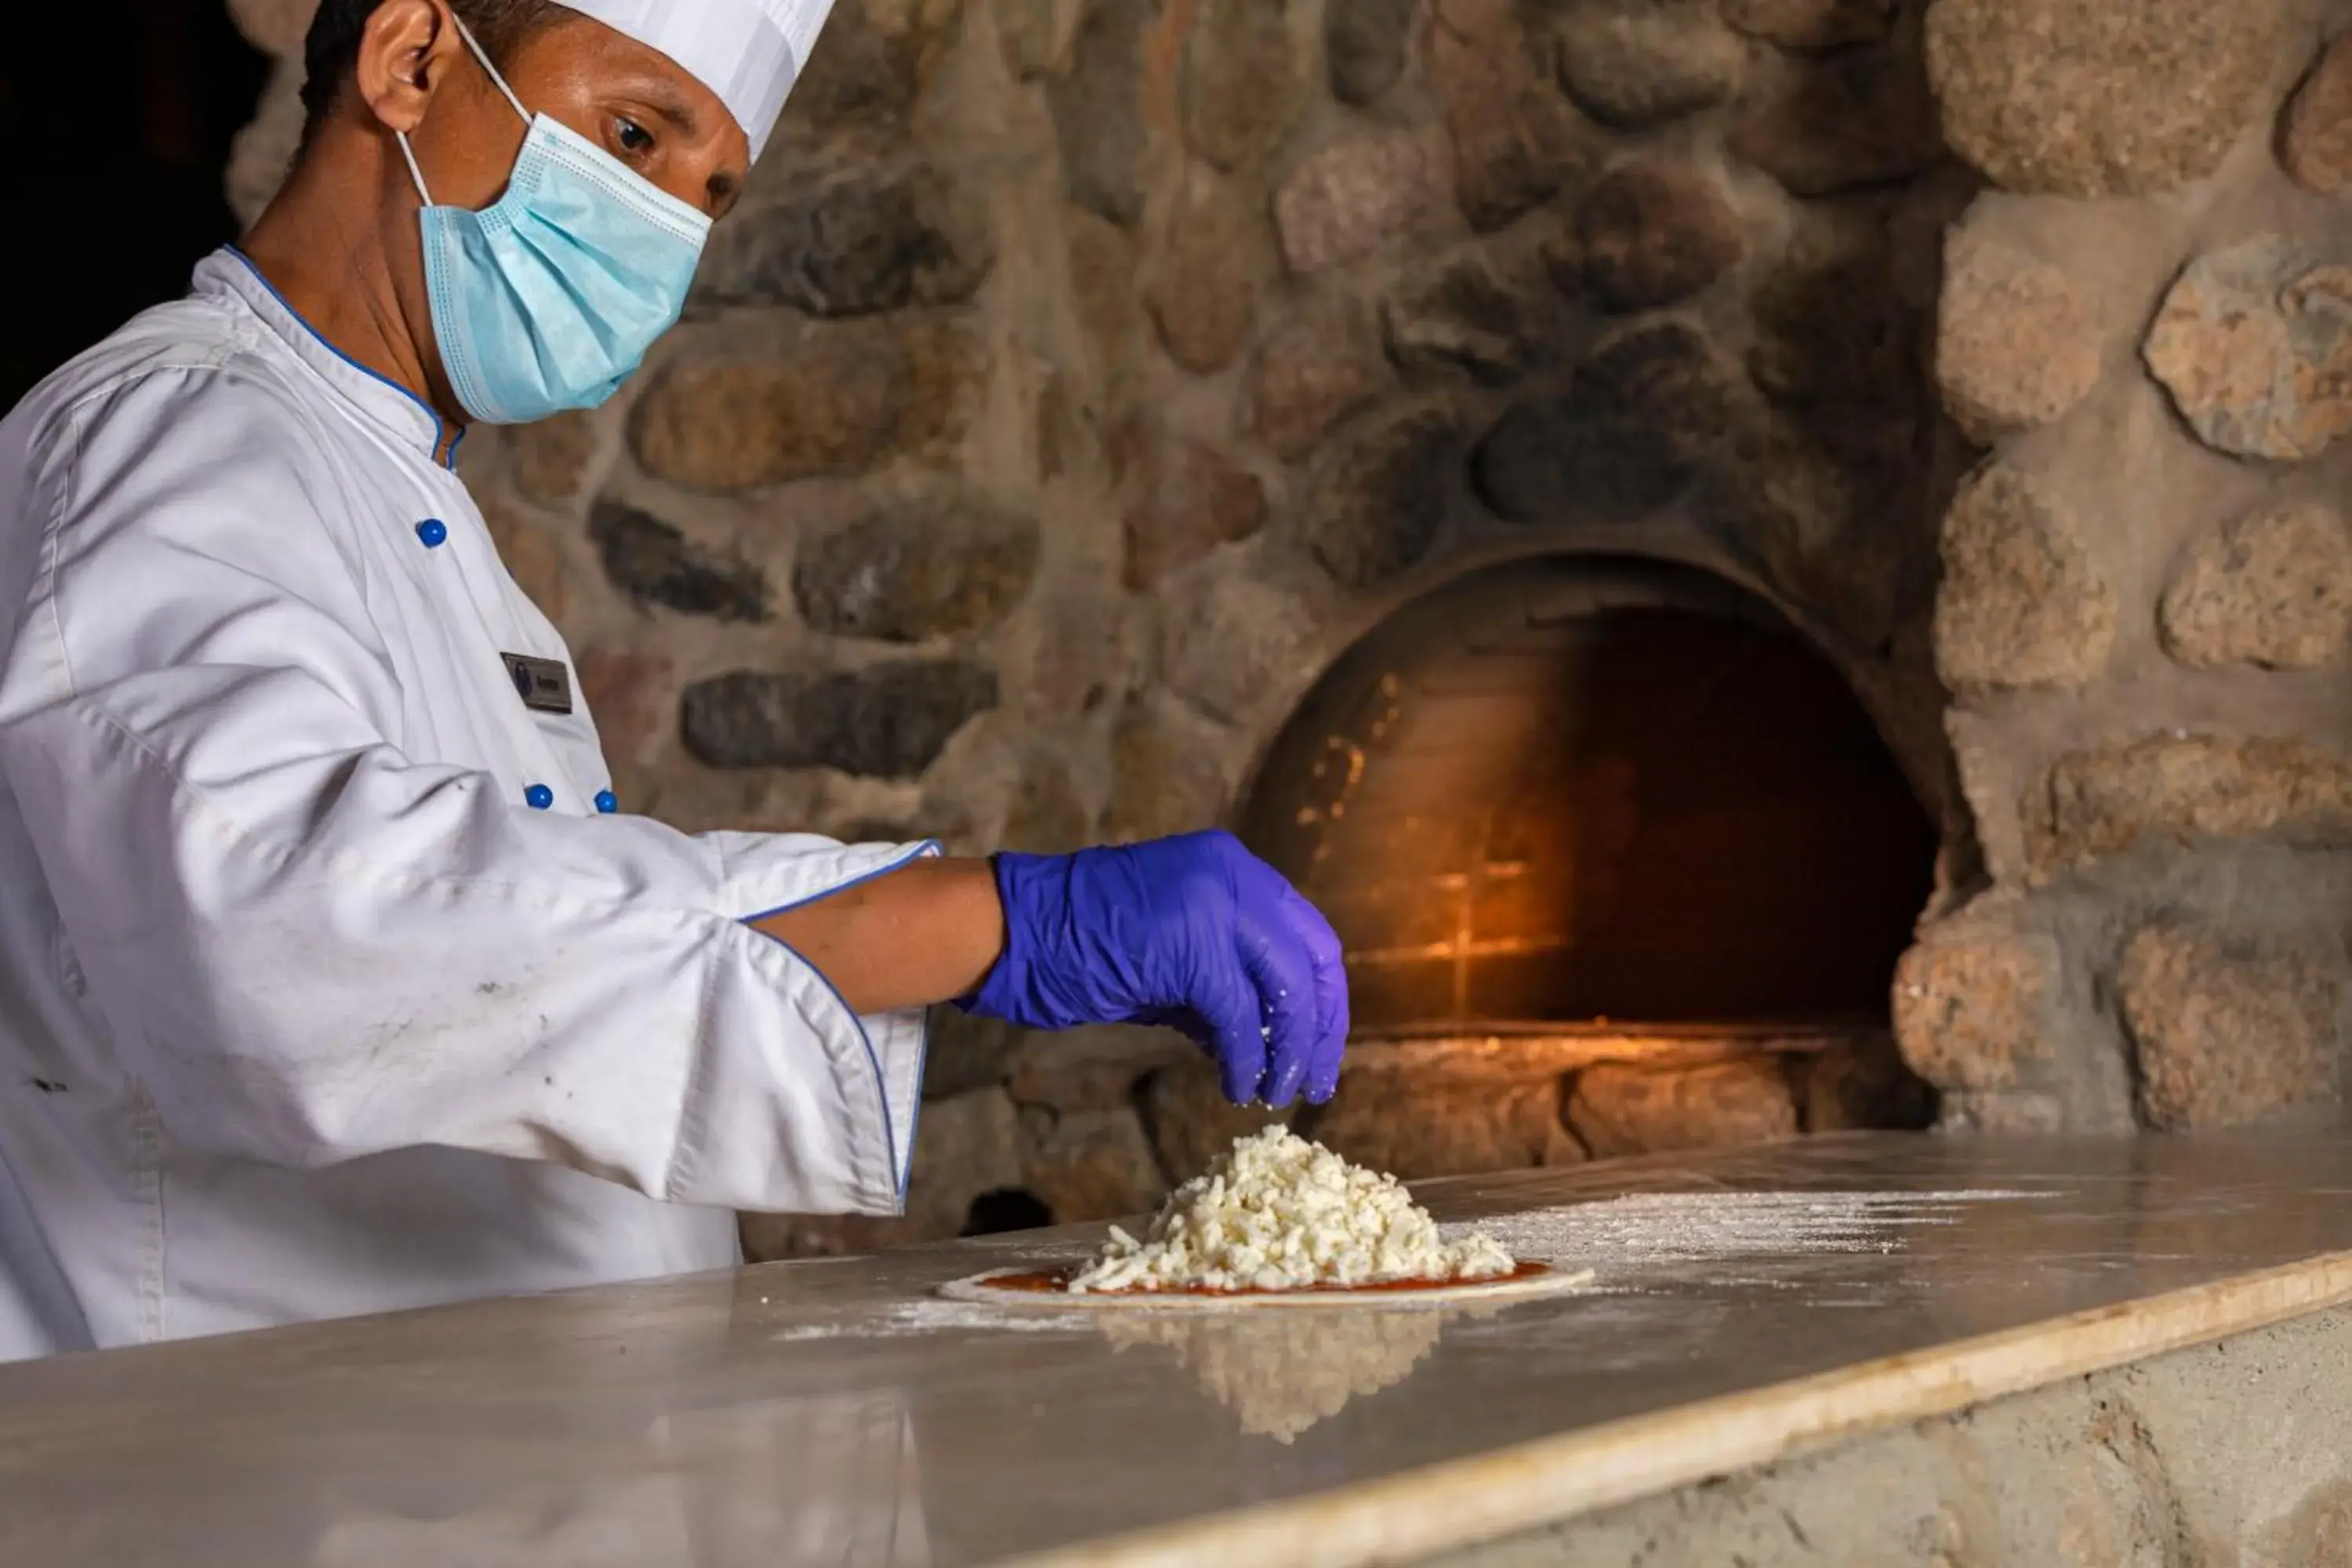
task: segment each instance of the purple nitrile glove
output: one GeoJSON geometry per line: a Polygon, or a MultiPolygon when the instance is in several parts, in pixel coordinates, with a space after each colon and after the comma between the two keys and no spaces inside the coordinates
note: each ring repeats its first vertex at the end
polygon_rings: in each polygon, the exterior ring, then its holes
{"type": "Polygon", "coordinates": [[[998,855],[993,863],[1006,923],[1006,950],[976,994],[959,1003],[968,1012],[1040,1030],[1128,1021],[1179,1027],[1215,1057],[1228,1100],[1286,1107],[1303,1090],[1310,1102],[1324,1103],[1335,1090],[1349,1028],[1347,984],[1339,942],[1326,920],[1276,871],[1223,832],[1207,832],[1063,856],[998,855]]]}

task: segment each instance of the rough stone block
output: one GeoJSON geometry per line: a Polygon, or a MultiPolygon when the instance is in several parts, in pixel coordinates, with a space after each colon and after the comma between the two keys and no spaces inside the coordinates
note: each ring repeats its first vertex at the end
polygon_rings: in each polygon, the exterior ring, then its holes
{"type": "Polygon", "coordinates": [[[862,157],[845,168],[818,163],[799,167],[787,156],[777,163],[792,181],[779,195],[734,216],[718,230],[697,279],[692,308],[785,306],[814,317],[835,319],[878,314],[917,306],[958,303],[973,297],[993,265],[994,254],[985,216],[934,169],[901,159],[862,157]]]}
{"type": "Polygon", "coordinates": [[[2339,195],[2352,189],[2352,35],[2330,43],[2296,92],[2284,117],[2281,138],[2281,161],[2287,173],[2305,187],[2324,195],[2339,195]]]}
{"type": "Polygon", "coordinates": [[[1778,1058],[1761,1058],[1689,1068],[1660,1069],[1612,1064],[1590,1068],[1576,1076],[1566,1115],[1570,1128],[1596,1159],[1650,1152],[1732,1147],[1788,1138],[1799,1132],[1798,1114],[1786,1071],[1778,1058]]]}
{"type": "MultiPolygon", "coordinates": [[[[977,1089],[1003,1087],[1029,1037],[1028,1032],[999,1020],[975,1016],[950,1005],[931,1008],[923,1090],[926,1100],[948,1099],[977,1089]]],[[[872,837],[877,842],[904,841],[908,831],[894,825],[872,837]]],[[[851,830],[845,842],[866,842],[866,831],[851,830]]]]}
{"type": "Polygon", "coordinates": [[[1314,1140],[1358,1163],[1411,1180],[1579,1163],[1587,1156],[1561,1121],[1561,1084],[1556,1077],[1511,1084],[1445,1085],[1419,1083],[1406,1075],[1348,1075],[1330,1105],[1315,1114],[1309,1130],[1314,1140]]]}
{"type": "Polygon", "coordinates": [[[1433,24],[1425,29],[1431,78],[1453,147],[1455,197],[1472,228],[1483,232],[1499,229],[1545,201],[1591,167],[1595,153],[1574,111],[1554,85],[1541,49],[1525,29],[1516,0],[1433,0],[1433,24]]]}
{"type": "Polygon", "coordinates": [[[509,474],[518,492],[530,500],[554,505],[574,499],[588,488],[589,471],[599,448],[598,426],[593,414],[575,410],[529,425],[502,429],[499,441],[507,458],[509,474]]]}
{"type": "Polygon", "coordinates": [[[1390,239],[1424,219],[1436,205],[1442,187],[1439,167],[1428,148],[1414,132],[1384,130],[1338,142],[1307,159],[1295,170],[1275,196],[1274,211],[1285,258],[1294,272],[1310,274],[1362,261],[1381,249],[1390,239]]]}
{"type": "Polygon", "coordinates": [[[2201,668],[2244,663],[2282,669],[2308,669],[2328,663],[2340,652],[2352,630],[2352,543],[2343,516],[2324,503],[2304,502],[2274,506],[2224,522],[2194,542],[2164,591],[2158,623],[2167,650],[2184,665],[2201,668]]]}
{"type": "Polygon", "coordinates": [[[1557,314],[1551,289],[1533,265],[1511,266],[1483,250],[1468,249],[1444,256],[1433,266],[1407,278],[1384,303],[1382,315],[1390,358],[1409,378],[1452,379],[1462,374],[1486,385],[1508,384],[1543,357],[1554,332],[1549,318],[1557,314]]]}
{"type": "Polygon", "coordinates": [[[1972,234],[1965,227],[1956,230],[1948,246],[1937,348],[1937,374],[1946,407],[1974,442],[1989,446],[2001,437],[2057,421],[2090,393],[2101,375],[2102,348],[2097,323],[2074,282],[2063,270],[2009,245],[1972,234]]]}
{"type": "Polygon", "coordinates": [[[987,1191],[1020,1184],[1021,1173],[1017,1115],[1008,1096],[1000,1089],[982,1089],[956,1098],[927,1103],[919,1119],[908,1185],[908,1215],[929,1235],[954,1236],[961,1227],[973,1198],[987,1191]]]}
{"type": "Polygon", "coordinates": [[[1737,462],[1717,472],[1705,493],[1704,514],[1754,552],[1782,593],[1811,607],[1863,647],[1884,647],[1893,631],[1900,586],[1916,544],[1908,531],[1885,526],[1889,514],[1904,505],[1900,477],[1874,458],[1835,447],[1823,439],[1835,426],[1834,416],[1761,421],[1736,443],[1737,462]]]}
{"type": "Polygon", "coordinates": [[[854,775],[908,779],[920,775],[964,724],[998,703],[998,677],[989,668],[955,659],[886,663],[854,671],[775,674],[742,670],[699,681],[687,688],[682,700],[682,733],[688,752],[715,767],[830,768],[854,775]]]}
{"type": "Polygon", "coordinates": [[[1135,654],[1129,638],[1129,605],[1123,599],[1097,591],[1091,584],[1072,584],[1044,600],[1032,618],[1036,638],[1030,650],[1025,681],[1013,678],[1025,714],[1046,724],[1095,712],[1129,689],[1137,678],[1135,654]]]}
{"type": "Polygon", "coordinates": [[[2106,0],[1939,0],[1927,10],[1927,59],[1950,145],[1995,181],[2015,192],[2085,196],[2140,195],[2177,189],[2210,174],[2251,124],[2277,61],[2281,24],[2277,0],[2139,0],[2120,6],[2106,0]]]}
{"type": "Polygon", "coordinates": [[[1949,688],[1966,695],[2016,689],[2078,687],[2095,678],[2106,664],[2114,641],[2118,613],[2113,593],[2089,560],[2078,521],[2029,474],[1996,462],[1965,480],[1942,524],[1945,580],[1933,623],[1937,668],[1949,688]]]}
{"type": "Polygon", "coordinates": [[[1186,144],[1192,152],[1223,170],[1236,172],[1259,167],[1281,146],[1300,112],[1304,84],[1294,52],[1287,7],[1277,0],[1203,0],[1179,61],[1181,119],[1186,144]]]}
{"type": "Polygon", "coordinates": [[[2211,931],[2181,923],[2145,927],[2127,942],[2116,974],[2119,1008],[2137,1051],[2141,1117],[2159,1131],[2224,1127],[2253,1121],[2298,1103],[2333,1099],[2336,1091],[2340,959],[2324,959],[2315,951],[2232,943],[2211,931]]]}
{"type": "Polygon", "coordinates": [[[2063,1095],[2045,1091],[1945,1091],[1940,1098],[1937,1128],[1944,1131],[1981,1135],[2045,1135],[2063,1133],[2070,1130],[2069,1108],[2063,1095]]]}
{"type": "Polygon", "coordinates": [[[1150,140],[1141,116],[1143,36],[1155,16],[1152,0],[1103,0],[1091,10],[1076,40],[1070,74],[1050,83],[1047,90],[1070,197],[1081,206],[1120,226],[1132,226],[1143,214],[1143,165],[1150,140]]]}
{"type": "Polygon", "coordinates": [[[1895,50],[1866,49],[1839,54],[1794,70],[1777,83],[1753,92],[1731,134],[1730,150],[1799,196],[1814,197],[1908,177],[1932,163],[1939,150],[1931,102],[1916,59],[1895,50]]]}
{"type": "Polygon", "coordinates": [[[1276,328],[1260,346],[1248,369],[1244,392],[1244,418],[1251,433],[1277,457],[1292,462],[1310,453],[1334,426],[1371,403],[1388,377],[1369,311],[1344,299],[1306,308],[1276,328]]]}
{"type": "Polygon", "coordinates": [[[1172,705],[1132,701],[1122,712],[1112,736],[1112,787],[1101,826],[1112,841],[1131,842],[1214,826],[1223,816],[1229,784],[1218,760],[1219,737],[1202,721],[1169,710],[1172,705]]]}
{"type": "Polygon", "coordinates": [[[1162,615],[1160,670],[1168,688],[1212,717],[1229,723],[1247,722],[1303,688],[1317,671],[1321,653],[1313,612],[1297,595],[1255,575],[1230,574],[1180,582],[1162,615]]]}
{"type": "Polygon", "coordinates": [[[1976,1091],[2011,1089],[2050,1049],[2053,1012],[2062,961],[2056,942],[2044,935],[1979,922],[1959,922],[1931,931],[1900,960],[1893,987],[1894,1029],[1901,1055],[1911,1069],[1939,1089],[1976,1091]]]}
{"type": "Polygon", "coordinates": [[[1661,4],[1656,0],[1587,0],[1570,8],[1558,22],[1559,80],[1577,106],[1601,123],[1625,130],[1644,129],[1679,119],[1725,101],[1738,89],[1747,68],[1748,49],[1702,0],[1661,4]]]}
{"type": "Polygon", "coordinates": [[[1538,522],[1578,517],[1613,521],[1635,521],[1670,502],[1690,483],[1730,422],[1733,404],[1728,376],[1706,340],[1684,322],[1638,323],[1603,342],[1578,370],[1566,394],[1529,396],[1513,405],[1480,443],[1474,458],[1473,480],[1482,500],[1498,514],[1514,521],[1538,522]]]}
{"type": "Polygon", "coordinates": [[[661,606],[679,613],[725,621],[761,621],[769,618],[767,583],[757,566],[692,542],[677,528],[641,510],[614,501],[601,501],[592,510],[588,532],[599,551],[609,580],[641,607],[661,606]]]}
{"type": "Polygon", "coordinates": [[[1148,591],[1165,576],[1208,555],[1220,546],[1249,538],[1260,530],[1267,514],[1265,490],[1257,478],[1209,444],[1141,423],[1120,434],[1114,455],[1132,496],[1123,518],[1125,553],[1122,581],[1130,591],[1148,591]]]}
{"type": "Polygon", "coordinates": [[[581,693],[594,721],[599,742],[608,758],[645,763],[656,755],[674,727],[677,700],[675,662],[667,655],[624,648],[588,648],[575,660],[581,693]]]}
{"type": "Polygon", "coordinates": [[[1018,1106],[1047,1109],[1058,1114],[1106,1111],[1136,1106],[1145,1079],[1157,1071],[1192,1064],[1201,1056],[1199,1048],[1174,1030],[1128,1026],[1096,1026],[1058,1032],[1028,1035],[1012,1060],[1007,1088],[1018,1106]]]}
{"type": "Polygon", "coordinates": [[[1887,427],[1906,426],[1919,399],[1918,314],[1902,297],[1889,257],[1877,248],[1835,249],[1799,248],[1764,283],[1750,300],[1757,338],[1746,359],[1750,379],[1774,403],[1809,413],[1828,408],[1887,427]]]}
{"type": "Polygon", "coordinates": [[[2282,236],[2271,235],[2199,258],[2172,288],[2145,342],[2145,361],[2200,439],[2224,453],[2281,460],[2314,458],[2352,428],[2352,266],[2339,253],[2324,256],[2282,236]]]}
{"type": "Polygon", "coordinates": [[[1248,345],[1255,318],[1264,214],[1228,183],[1198,166],[1188,171],[1150,265],[1143,294],[1164,347],[1180,366],[1202,374],[1215,373],[1237,359],[1248,345]]]}
{"type": "Polygon", "coordinates": [[[1024,762],[1017,786],[997,837],[998,848],[1020,853],[1066,854],[1086,847],[1093,841],[1093,814],[1079,795],[1072,770],[1065,761],[1050,752],[1038,751],[1024,762]]]}
{"type": "Polygon", "coordinates": [[[487,504],[482,508],[485,523],[501,561],[520,588],[549,618],[561,621],[569,609],[572,575],[562,544],[555,532],[503,506],[487,504]]]}
{"type": "Polygon", "coordinates": [[[1024,81],[1062,73],[1069,68],[1076,26],[1085,8],[1071,0],[997,0],[994,8],[1000,42],[1008,65],[1024,81]]]}
{"type": "Polygon", "coordinates": [[[968,493],[943,492],[890,504],[803,548],[793,577],[795,595],[803,620],[821,632],[905,643],[974,632],[999,623],[1024,597],[1036,573],[1040,545],[1034,518],[1003,511],[968,493]]]}
{"type": "Polygon", "coordinates": [[[791,135],[852,126],[898,127],[904,123],[944,58],[959,27],[964,0],[846,0],[834,8],[792,92],[782,119],[782,134],[791,135]]]}
{"type": "Polygon", "coordinates": [[[1047,1206],[1057,1225],[1128,1218],[1153,1213],[1169,1191],[1135,1109],[1123,1107],[1060,1114],[1042,1110],[1024,1111],[1023,1184],[1047,1206]]]}
{"type": "Polygon", "coordinates": [[[1419,0],[1331,0],[1325,13],[1325,47],[1332,93],[1341,101],[1358,107],[1367,107],[1384,97],[1403,74],[1421,9],[1419,0]]]}
{"type": "Polygon", "coordinates": [[[1801,1121],[1807,1134],[1877,1130],[1921,1130],[1934,1124],[1937,1100],[1933,1088],[1910,1069],[1891,1037],[1841,1044],[1791,1065],[1800,1081],[1801,1121]]]}
{"type": "Polygon", "coordinates": [[[2342,758],[2314,744],[2291,739],[2239,739],[2175,732],[2073,753],[2059,759],[2020,806],[2035,869],[2046,872],[2117,854],[2144,844],[2185,845],[2201,840],[2247,838],[2314,848],[2352,847],[2352,770],[2342,758]]]}
{"type": "Polygon", "coordinates": [[[1352,588],[1374,587],[1416,564],[1428,554],[1444,518],[1449,489],[1459,463],[1459,438],[1451,411],[1443,403],[1423,402],[1387,411],[1338,443],[1320,465],[1307,525],[1308,547],[1338,583],[1352,588]]]}
{"type": "Polygon", "coordinates": [[[734,491],[824,475],[862,474],[891,453],[919,447],[947,433],[975,378],[969,344],[959,331],[924,318],[898,317],[846,323],[791,323],[760,353],[747,344],[674,360],[654,378],[632,411],[629,437],[640,465],[655,478],[705,490],[734,491]]]}
{"type": "Polygon", "coordinates": [[[1579,206],[1574,218],[1576,274],[1585,292],[1605,310],[1621,313],[1674,305],[1703,290],[1738,265],[1745,249],[1744,226],[1715,180],[1688,166],[1647,160],[1622,166],[1604,177],[1579,206]]]}

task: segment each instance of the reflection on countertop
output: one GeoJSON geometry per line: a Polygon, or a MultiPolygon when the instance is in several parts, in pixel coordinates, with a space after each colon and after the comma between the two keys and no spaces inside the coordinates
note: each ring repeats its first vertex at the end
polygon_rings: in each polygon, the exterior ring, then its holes
{"type": "Polygon", "coordinates": [[[1238,1415],[1241,1431],[1288,1445],[1315,1425],[1337,1415],[1354,1398],[1374,1394],[1402,1382],[1428,1357],[1458,1310],[1335,1310],[1100,1316],[1096,1324],[1116,1348],[1154,1347],[1171,1352],[1203,1391],[1238,1415]]]}
{"type": "Polygon", "coordinates": [[[531,1486],[453,1514],[402,1503],[395,1496],[357,1494],[322,1517],[310,1562],[319,1568],[484,1568],[559,1563],[568,1568],[643,1568],[650,1564],[753,1562],[840,1564],[847,1568],[928,1568],[936,1561],[925,1532],[914,1433],[905,1399],[893,1388],[695,1411],[654,1418],[644,1430],[642,1473],[605,1484],[531,1486]],[[698,1460],[704,1456],[726,1457],[717,1468],[698,1460]]]}

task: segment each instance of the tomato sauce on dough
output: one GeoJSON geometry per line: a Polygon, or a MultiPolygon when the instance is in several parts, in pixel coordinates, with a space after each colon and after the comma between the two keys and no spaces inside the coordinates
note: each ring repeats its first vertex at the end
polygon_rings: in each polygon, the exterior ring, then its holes
{"type": "MultiPolygon", "coordinates": [[[[1454,1289],[1513,1282],[1541,1277],[1552,1271],[1549,1265],[1536,1261],[1520,1262],[1510,1273],[1469,1279],[1406,1279],[1356,1285],[1318,1285],[1286,1290],[1228,1289],[1192,1285],[1167,1289],[1132,1289],[1087,1292],[1087,1296],[1100,1298],[1169,1296],[1231,1297],[1317,1293],[1375,1294],[1379,1293],[1454,1289]]],[[[1021,1272],[995,1277],[974,1282],[982,1289],[1025,1294],[1066,1293],[1076,1268],[1021,1272]]]]}

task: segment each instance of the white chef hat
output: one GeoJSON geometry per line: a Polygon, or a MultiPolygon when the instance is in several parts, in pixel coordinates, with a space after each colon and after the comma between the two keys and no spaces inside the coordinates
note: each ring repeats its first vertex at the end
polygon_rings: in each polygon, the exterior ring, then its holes
{"type": "Polygon", "coordinates": [[[664,54],[711,89],[725,103],[749,139],[752,158],[758,159],[835,0],[561,0],[563,4],[664,54]]]}

